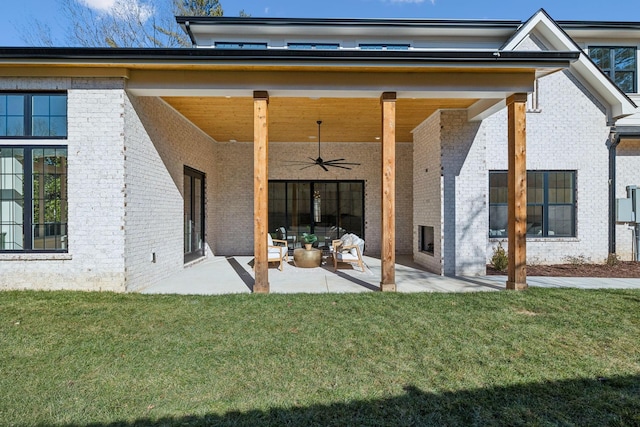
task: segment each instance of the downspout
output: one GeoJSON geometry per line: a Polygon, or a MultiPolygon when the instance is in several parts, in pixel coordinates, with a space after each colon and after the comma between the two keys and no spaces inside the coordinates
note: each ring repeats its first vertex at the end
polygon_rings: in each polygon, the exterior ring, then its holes
{"type": "Polygon", "coordinates": [[[192,47],[197,47],[197,44],[194,36],[191,30],[190,23],[189,21],[185,21],[185,23],[184,23],[186,31],[191,41],[192,45],[192,47]]]}
{"type": "Polygon", "coordinates": [[[609,153],[609,234],[609,254],[616,254],[616,149],[620,141],[620,136],[616,131],[615,125],[610,128],[610,134],[608,143],[609,153]]]}

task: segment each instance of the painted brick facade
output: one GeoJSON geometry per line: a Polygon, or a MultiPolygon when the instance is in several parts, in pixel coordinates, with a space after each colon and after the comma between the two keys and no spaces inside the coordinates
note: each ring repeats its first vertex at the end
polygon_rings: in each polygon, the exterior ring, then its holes
{"type": "MultiPolygon", "coordinates": [[[[125,103],[125,150],[126,214],[125,218],[126,240],[125,244],[126,290],[137,290],[152,284],[183,268],[184,262],[184,184],[184,165],[205,173],[205,195],[210,187],[210,181],[215,179],[216,162],[213,147],[214,141],[185,119],[158,97],[135,97],[129,94],[125,103]],[[151,258],[155,252],[155,263],[151,258]]],[[[205,232],[213,229],[216,217],[214,206],[205,200],[206,212],[205,232]]],[[[211,239],[211,234],[206,234],[205,240],[211,239]]]]}
{"type": "MultiPolygon", "coordinates": [[[[527,113],[527,170],[567,170],[576,171],[576,238],[528,238],[527,243],[527,260],[531,263],[563,263],[572,258],[581,257],[592,262],[604,262],[608,253],[608,156],[607,141],[609,134],[605,113],[600,105],[578,81],[567,70],[540,79],[538,84],[540,113],[527,113]]],[[[487,137],[487,170],[507,170],[507,130],[506,109],[487,119],[490,126],[487,137]]],[[[487,252],[489,258],[497,242],[490,239],[487,252]]]]}
{"type": "Polygon", "coordinates": [[[414,130],[413,159],[413,245],[414,261],[439,274],[443,274],[443,252],[444,244],[442,223],[443,219],[442,187],[441,148],[441,112],[437,111],[414,130]],[[433,227],[434,235],[434,250],[432,255],[420,250],[420,226],[427,227],[433,227]]]}
{"type": "MultiPolygon", "coordinates": [[[[53,143],[68,146],[68,254],[0,254],[0,289],[59,289],[124,291],[124,253],[125,249],[124,214],[124,121],[123,117],[125,96],[122,81],[117,79],[4,79],[0,80],[0,90],[68,90],[68,139],[64,141],[36,141],[36,143],[53,143]]],[[[10,145],[10,139],[2,142],[10,145]]],[[[21,145],[25,141],[13,141],[21,145]]]]}

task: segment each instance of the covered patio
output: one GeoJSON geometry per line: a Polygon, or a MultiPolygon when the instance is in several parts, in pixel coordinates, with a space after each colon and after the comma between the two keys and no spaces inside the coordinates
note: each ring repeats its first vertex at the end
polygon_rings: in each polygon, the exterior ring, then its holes
{"type": "MultiPolygon", "coordinates": [[[[256,276],[252,268],[254,260],[252,256],[218,256],[192,264],[183,270],[160,282],[141,290],[145,294],[160,294],[213,295],[247,293],[253,292],[256,276]]],[[[379,291],[379,280],[381,273],[381,262],[379,258],[365,256],[365,272],[347,265],[340,264],[338,270],[334,273],[332,262],[326,263],[317,268],[296,268],[291,260],[280,272],[273,264],[269,267],[270,293],[358,293],[379,291]]],[[[397,288],[397,292],[405,293],[424,292],[463,292],[494,291],[504,289],[504,276],[464,277],[450,277],[438,275],[427,271],[412,261],[411,256],[398,255],[394,266],[397,288]]]]}

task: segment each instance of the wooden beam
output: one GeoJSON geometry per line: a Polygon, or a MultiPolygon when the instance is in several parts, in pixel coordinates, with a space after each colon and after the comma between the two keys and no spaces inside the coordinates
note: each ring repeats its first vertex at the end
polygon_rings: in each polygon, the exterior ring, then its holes
{"type": "Polygon", "coordinates": [[[254,258],[254,265],[255,281],[253,291],[257,293],[269,293],[267,244],[268,222],[268,104],[269,100],[268,93],[264,91],[254,91],[254,98],[254,258]]]}
{"type": "Polygon", "coordinates": [[[526,276],[526,240],[527,218],[527,185],[526,154],[526,109],[527,93],[518,93],[509,97],[506,101],[508,108],[508,279],[506,285],[507,289],[516,290],[522,290],[527,289],[526,276]]]}
{"type": "Polygon", "coordinates": [[[381,242],[381,276],[380,291],[396,291],[395,274],[395,178],[396,156],[395,152],[396,138],[396,92],[386,92],[381,95],[382,127],[382,171],[381,194],[381,231],[382,235],[381,242]]]}

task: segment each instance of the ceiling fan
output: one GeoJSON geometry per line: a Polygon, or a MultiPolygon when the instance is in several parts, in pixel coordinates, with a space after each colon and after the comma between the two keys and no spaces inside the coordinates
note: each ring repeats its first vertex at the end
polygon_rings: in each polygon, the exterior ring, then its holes
{"type": "Polygon", "coordinates": [[[346,162],[344,158],[328,160],[324,160],[321,156],[321,147],[320,128],[322,123],[321,119],[317,121],[318,129],[318,157],[314,159],[310,157],[308,159],[311,161],[305,161],[291,162],[291,164],[302,165],[307,165],[299,169],[301,170],[309,168],[315,165],[319,166],[326,171],[328,171],[327,166],[332,167],[345,169],[349,170],[353,169],[350,166],[360,165],[360,163],[346,162]]]}

